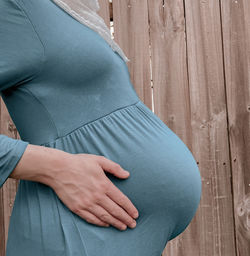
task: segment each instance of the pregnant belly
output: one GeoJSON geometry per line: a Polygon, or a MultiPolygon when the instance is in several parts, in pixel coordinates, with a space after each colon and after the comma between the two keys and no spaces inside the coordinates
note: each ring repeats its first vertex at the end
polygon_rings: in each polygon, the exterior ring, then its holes
{"type": "Polygon", "coordinates": [[[126,179],[120,179],[109,173],[105,172],[107,176],[123,193],[127,195],[139,211],[140,216],[137,220],[137,226],[151,216],[157,218],[162,227],[171,225],[171,240],[185,229],[191,221],[195,214],[199,204],[201,195],[201,178],[199,170],[195,160],[192,154],[188,148],[179,137],[152,112],[142,101],[137,103],[115,111],[107,115],[85,125],[66,136],[48,144],[47,146],[61,149],[73,153],[86,153],[102,155],[120,164],[122,167],[130,172],[130,177],[126,179]]]}
{"type": "Polygon", "coordinates": [[[46,146],[60,149],[73,154],[84,153],[102,155],[118,163],[131,174],[128,179],[120,179],[105,171],[106,176],[128,197],[139,211],[139,218],[136,219],[137,225],[135,229],[128,229],[122,232],[112,226],[106,228],[90,224],[67,208],[52,189],[44,184],[36,182],[21,180],[18,188],[10,222],[7,251],[7,255],[17,255],[19,251],[39,252],[46,252],[46,255],[78,255],[80,249],[87,255],[96,255],[95,251],[101,251],[105,255],[120,255],[122,251],[127,255],[159,256],[165,247],[166,243],[184,231],[195,215],[200,201],[201,191],[201,176],[195,160],[191,152],[178,136],[163,123],[152,111],[140,101],[137,103],[117,110],[92,122],[88,123],[66,135],[44,145],[46,146]],[[14,242],[16,246],[11,246],[14,242]]]}

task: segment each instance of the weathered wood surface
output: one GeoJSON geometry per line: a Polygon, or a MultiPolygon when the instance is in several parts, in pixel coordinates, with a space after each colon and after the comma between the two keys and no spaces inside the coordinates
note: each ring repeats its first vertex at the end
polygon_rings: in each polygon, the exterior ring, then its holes
{"type": "MultiPolygon", "coordinates": [[[[201,202],[196,215],[183,233],[168,243],[162,256],[191,256],[195,255],[208,256],[246,256],[250,255],[250,143],[250,2],[246,0],[218,1],[220,0],[175,0],[113,0],[112,6],[108,0],[99,0],[101,8],[99,12],[108,26],[113,20],[114,37],[130,60],[128,64],[132,82],[139,96],[144,102],[151,109],[182,139],[192,152],[199,166],[202,178],[202,195],[201,202]]],[[[12,179],[8,180],[0,191],[0,256],[4,255],[9,220],[18,182],[12,179]]],[[[15,138],[19,137],[3,102],[1,102],[0,111],[0,132],[15,138]]]]}
{"type": "Polygon", "coordinates": [[[235,1],[221,1],[221,14],[223,42],[223,48],[224,66],[228,115],[229,138],[230,144],[230,153],[232,169],[232,177],[233,185],[232,189],[233,195],[235,225],[236,245],[237,255],[243,256],[250,255],[250,4],[249,0],[245,0],[235,1]]]}

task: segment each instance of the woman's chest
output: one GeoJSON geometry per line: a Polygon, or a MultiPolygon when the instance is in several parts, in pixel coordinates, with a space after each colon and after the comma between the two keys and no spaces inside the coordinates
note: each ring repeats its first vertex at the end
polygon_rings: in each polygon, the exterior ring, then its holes
{"type": "Polygon", "coordinates": [[[75,79],[81,81],[100,77],[113,70],[111,68],[120,65],[124,65],[123,61],[119,55],[114,52],[106,41],[96,31],[81,23],[57,5],[52,0],[18,0],[21,2],[35,29],[43,45],[45,54],[45,69],[47,73],[52,72],[57,77],[65,79],[75,79]]]}

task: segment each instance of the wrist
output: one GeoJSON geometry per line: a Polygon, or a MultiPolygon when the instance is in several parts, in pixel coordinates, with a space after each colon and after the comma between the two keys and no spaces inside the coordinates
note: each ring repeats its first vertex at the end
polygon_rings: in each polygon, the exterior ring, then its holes
{"type": "Polygon", "coordinates": [[[40,182],[45,184],[51,186],[53,185],[54,177],[58,175],[68,164],[68,159],[72,154],[63,151],[58,149],[41,146],[37,145],[29,144],[26,149],[23,155],[18,164],[11,174],[10,178],[29,180],[40,182]]]}
{"type": "Polygon", "coordinates": [[[73,155],[67,152],[57,149],[44,147],[43,149],[45,153],[46,157],[46,163],[43,164],[39,170],[38,181],[47,185],[51,187],[55,186],[59,176],[64,172],[64,170],[68,169],[69,163],[70,165],[70,160],[73,155]]]}

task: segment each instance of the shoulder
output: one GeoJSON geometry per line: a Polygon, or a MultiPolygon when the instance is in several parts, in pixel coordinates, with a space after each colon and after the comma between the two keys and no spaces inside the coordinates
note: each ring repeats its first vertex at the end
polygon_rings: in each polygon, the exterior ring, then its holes
{"type": "Polygon", "coordinates": [[[32,79],[39,71],[41,67],[44,53],[44,48],[38,34],[33,26],[31,21],[23,9],[21,4],[15,0],[0,0],[0,57],[1,55],[0,64],[0,91],[28,79],[32,79]]]}

